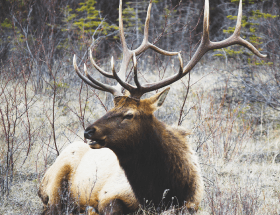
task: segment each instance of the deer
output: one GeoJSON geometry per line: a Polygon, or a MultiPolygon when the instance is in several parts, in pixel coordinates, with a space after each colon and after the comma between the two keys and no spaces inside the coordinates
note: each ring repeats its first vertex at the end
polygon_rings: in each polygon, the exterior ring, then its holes
{"type": "Polygon", "coordinates": [[[112,214],[120,212],[129,213],[137,210],[139,204],[135,197],[130,185],[123,171],[120,167],[116,156],[109,148],[104,148],[98,149],[95,145],[94,150],[87,144],[82,141],[75,141],[64,149],[44,175],[39,186],[38,194],[44,205],[44,209],[43,214],[58,214],[66,212],[86,212],[93,215],[98,214],[112,214]]]}

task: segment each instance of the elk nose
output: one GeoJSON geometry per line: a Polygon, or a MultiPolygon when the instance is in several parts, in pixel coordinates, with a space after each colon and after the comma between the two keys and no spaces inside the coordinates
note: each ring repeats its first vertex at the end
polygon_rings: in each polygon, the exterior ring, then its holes
{"type": "Polygon", "coordinates": [[[84,131],[84,136],[86,139],[90,139],[94,134],[96,130],[94,127],[92,128],[89,127],[85,129],[87,130],[84,131]]]}

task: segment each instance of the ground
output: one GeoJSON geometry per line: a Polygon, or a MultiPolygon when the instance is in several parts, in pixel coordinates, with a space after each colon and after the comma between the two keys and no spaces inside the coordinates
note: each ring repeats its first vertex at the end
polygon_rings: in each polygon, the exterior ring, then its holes
{"type": "MultiPolygon", "coordinates": [[[[280,151],[280,126],[278,126],[279,112],[264,106],[260,103],[246,103],[239,100],[235,101],[226,81],[230,75],[226,71],[213,69],[210,65],[198,65],[191,77],[191,86],[182,116],[184,117],[181,127],[192,132],[189,138],[189,142],[198,154],[205,185],[204,197],[197,214],[280,214],[280,209],[280,151]]],[[[18,92],[27,92],[27,97],[30,101],[27,118],[23,100],[17,101],[18,113],[22,108],[23,117],[15,124],[17,128],[14,139],[9,139],[13,145],[13,161],[13,173],[7,170],[7,135],[1,135],[1,164],[0,168],[1,186],[0,214],[38,214],[42,212],[43,205],[37,194],[39,183],[45,171],[54,161],[57,155],[54,139],[54,131],[58,151],[60,151],[73,141],[83,139],[83,131],[86,126],[103,115],[106,111],[104,107],[112,106],[112,98],[101,92],[88,90],[84,85],[80,92],[81,85],[59,85],[53,107],[53,95],[50,88],[46,87],[39,93],[34,91],[32,84],[28,83],[26,91],[18,85],[18,92]],[[27,135],[29,126],[31,131],[31,135],[27,135]]],[[[177,126],[183,101],[187,90],[182,82],[179,81],[171,86],[170,92],[163,106],[156,114],[158,118],[170,125],[177,126]]],[[[10,81],[4,90],[11,92],[17,81],[10,81]]],[[[11,118],[15,117],[15,108],[9,112],[11,118]]],[[[3,99],[0,107],[4,110],[5,104],[3,99]]],[[[184,77],[183,82],[187,85],[188,77],[184,77]]],[[[154,213],[145,208],[146,213],[154,213]]],[[[163,214],[172,214],[172,210],[163,214]]]]}

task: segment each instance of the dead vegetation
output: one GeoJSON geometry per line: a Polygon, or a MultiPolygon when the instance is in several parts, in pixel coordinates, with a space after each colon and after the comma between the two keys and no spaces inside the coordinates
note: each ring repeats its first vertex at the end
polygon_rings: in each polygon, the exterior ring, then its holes
{"type": "MultiPolygon", "coordinates": [[[[191,77],[189,94],[184,108],[182,126],[193,133],[189,140],[199,156],[205,185],[205,193],[198,214],[277,214],[280,210],[279,206],[280,194],[279,139],[278,111],[268,108],[258,108],[264,104],[258,103],[242,103],[227,99],[229,95],[228,83],[224,71],[216,70],[205,65],[199,65],[191,77]],[[223,76],[225,81],[220,81],[223,76]]],[[[58,86],[56,98],[53,106],[53,93],[47,84],[40,94],[35,93],[31,77],[26,82],[22,77],[13,78],[2,77],[1,82],[1,129],[7,132],[1,132],[1,204],[0,214],[40,214],[43,206],[37,195],[39,181],[47,168],[53,163],[59,152],[72,141],[83,139],[84,125],[88,125],[90,120],[94,120],[105,114],[106,95],[89,90],[83,83],[62,85],[58,86]],[[55,132],[56,142],[52,139],[55,132]]],[[[186,90],[185,84],[189,80],[186,76],[182,81],[173,85],[163,108],[156,113],[157,117],[169,124],[177,125],[180,112],[186,90]]],[[[156,212],[148,207],[137,212],[152,214],[156,212]]],[[[172,69],[168,69],[168,74],[172,69]]]]}

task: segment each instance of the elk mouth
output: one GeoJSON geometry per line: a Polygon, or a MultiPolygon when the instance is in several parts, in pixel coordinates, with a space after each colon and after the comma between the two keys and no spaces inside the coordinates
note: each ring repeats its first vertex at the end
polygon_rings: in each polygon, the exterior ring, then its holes
{"type": "Polygon", "coordinates": [[[91,140],[88,144],[91,148],[95,149],[104,147],[105,143],[105,139],[103,140],[91,140]]]}

